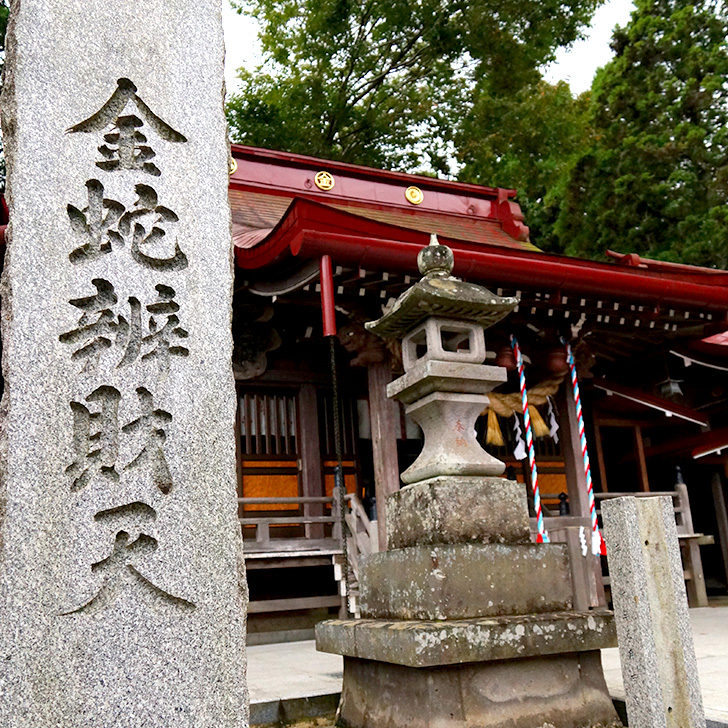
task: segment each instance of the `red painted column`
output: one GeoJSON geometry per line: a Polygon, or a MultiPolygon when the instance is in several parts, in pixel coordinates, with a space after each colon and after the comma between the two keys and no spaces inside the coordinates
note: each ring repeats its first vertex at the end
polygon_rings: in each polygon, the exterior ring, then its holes
{"type": "Polygon", "coordinates": [[[334,290],[333,275],[331,259],[329,255],[323,255],[320,260],[320,274],[321,296],[323,327],[323,337],[336,336],[337,333],[334,300],[334,290]]]}

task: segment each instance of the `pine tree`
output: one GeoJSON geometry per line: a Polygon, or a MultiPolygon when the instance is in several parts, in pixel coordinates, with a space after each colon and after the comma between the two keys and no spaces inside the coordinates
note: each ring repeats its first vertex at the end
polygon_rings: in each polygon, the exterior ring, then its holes
{"type": "Polygon", "coordinates": [[[612,44],[616,57],[598,72],[593,85],[591,118],[595,141],[574,165],[565,193],[555,231],[567,253],[600,258],[608,248],[664,260],[724,268],[728,266],[728,32],[728,19],[725,3],[712,0],[638,0],[629,25],[615,32],[612,44]]]}

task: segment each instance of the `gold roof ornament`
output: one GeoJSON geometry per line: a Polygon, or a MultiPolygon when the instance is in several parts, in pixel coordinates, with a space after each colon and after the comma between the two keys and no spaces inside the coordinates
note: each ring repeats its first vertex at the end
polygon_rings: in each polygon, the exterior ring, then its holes
{"type": "Polygon", "coordinates": [[[407,201],[414,205],[420,205],[424,200],[424,193],[419,187],[415,186],[409,186],[405,191],[405,197],[407,201]]]}
{"type": "Polygon", "coordinates": [[[317,187],[323,191],[329,191],[333,189],[335,185],[335,179],[329,172],[325,171],[319,171],[315,176],[314,181],[317,187]]]}

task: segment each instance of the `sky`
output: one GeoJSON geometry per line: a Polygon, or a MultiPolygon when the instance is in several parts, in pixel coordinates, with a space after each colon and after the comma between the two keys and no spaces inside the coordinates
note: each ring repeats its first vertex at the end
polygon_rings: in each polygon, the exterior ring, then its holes
{"type": "MultiPolygon", "coordinates": [[[[612,31],[615,25],[625,25],[634,6],[631,0],[610,0],[598,10],[584,40],[578,41],[570,49],[558,51],[556,61],[545,70],[545,79],[552,83],[562,79],[569,82],[573,92],[579,93],[589,88],[595,71],[610,60],[612,53],[609,46],[612,31]]],[[[228,0],[223,0],[223,19],[226,47],[226,79],[228,91],[234,91],[236,87],[236,70],[242,66],[252,71],[258,59],[259,47],[257,40],[257,27],[254,19],[239,15],[230,8],[228,0]]]]}

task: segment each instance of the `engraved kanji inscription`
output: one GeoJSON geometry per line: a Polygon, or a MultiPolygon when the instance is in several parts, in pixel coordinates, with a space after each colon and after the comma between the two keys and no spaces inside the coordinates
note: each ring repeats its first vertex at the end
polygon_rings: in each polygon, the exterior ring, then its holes
{"type": "Polygon", "coordinates": [[[150,468],[153,480],[162,493],[167,494],[171,491],[173,484],[171,476],[162,446],[166,440],[166,432],[164,427],[172,421],[172,415],[167,411],[154,408],[153,396],[144,386],[136,389],[140,411],[140,416],[122,427],[122,433],[139,436],[143,444],[141,451],[124,469],[134,469],[144,467],[150,468]]]}
{"type": "Polygon", "coordinates": [[[118,80],[116,89],[106,103],[92,116],[67,130],[71,133],[82,132],[101,132],[108,129],[103,138],[104,142],[98,149],[102,157],[96,164],[100,168],[106,171],[129,170],[140,171],[157,177],[162,173],[152,160],[157,156],[146,135],[141,129],[146,124],[161,138],[169,142],[182,143],[187,141],[185,137],[156,115],[137,93],[137,88],[129,79],[123,78],[118,80]]]}
{"type": "Polygon", "coordinates": [[[188,332],[179,325],[180,320],[177,314],[180,308],[179,304],[174,300],[175,292],[171,287],[161,284],[156,286],[158,301],[145,307],[151,315],[149,322],[149,333],[142,341],[149,349],[141,358],[158,360],[160,372],[168,372],[170,356],[189,356],[189,349],[181,345],[188,337],[188,332]]]}
{"type": "Polygon", "coordinates": [[[113,310],[118,298],[111,283],[103,279],[93,279],[92,284],[96,289],[96,294],[81,298],[69,300],[71,305],[83,312],[75,328],[60,335],[59,340],[63,343],[76,347],[72,355],[72,359],[82,362],[82,372],[93,371],[98,365],[101,354],[121,338],[128,336],[129,324],[125,319],[117,317],[113,310]]]}
{"type": "Polygon", "coordinates": [[[71,226],[74,232],[83,239],[83,243],[69,254],[69,259],[75,264],[90,262],[112,252],[114,247],[123,245],[124,241],[116,228],[118,222],[125,211],[124,205],[117,201],[104,196],[105,186],[98,180],[92,179],[86,182],[88,204],[85,208],[80,209],[70,204],[66,207],[71,226]]]}
{"type": "Polygon", "coordinates": [[[120,473],[147,467],[153,483],[164,495],[172,491],[173,483],[163,449],[166,438],[166,427],[173,419],[171,413],[154,407],[154,397],[146,387],[137,387],[136,394],[140,416],[119,428],[119,408],[122,395],[115,387],[100,386],[81,402],[73,401],[69,404],[73,415],[73,461],[65,470],[71,478],[71,490],[76,491],[84,488],[99,474],[109,483],[119,482],[120,473]],[[131,461],[119,470],[118,463],[120,444],[120,433],[129,437],[134,437],[137,445],[136,454],[131,461]]]}
{"type": "Polygon", "coordinates": [[[76,491],[85,488],[97,474],[110,483],[118,482],[119,476],[116,467],[119,445],[118,410],[121,393],[113,387],[101,386],[92,392],[85,400],[89,406],[80,402],[71,402],[70,406],[73,414],[73,446],[74,460],[66,469],[66,473],[72,478],[71,490],[76,491]]]}
{"type": "Polygon", "coordinates": [[[141,302],[136,296],[129,296],[123,310],[113,285],[107,280],[98,278],[91,281],[97,294],[70,300],[70,304],[82,312],[76,327],[58,336],[61,342],[74,348],[71,358],[81,364],[81,372],[94,372],[98,366],[102,355],[109,350],[117,351],[117,367],[127,367],[138,359],[151,361],[157,363],[160,373],[166,374],[169,370],[171,356],[187,357],[190,349],[183,345],[190,334],[180,325],[180,306],[175,300],[175,290],[169,286],[161,284],[156,285],[157,299],[144,307],[149,314],[147,331],[143,326],[141,302]]]}
{"type": "Polygon", "coordinates": [[[157,192],[150,185],[138,184],[134,187],[138,198],[131,209],[123,214],[119,222],[119,233],[127,240],[131,241],[131,254],[135,261],[150,269],[166,272],[184,270],[188,265],[188,259],[180,248],[174,233],[179,218],[172,210],[159,204],[157,192]],[[174,249],[170,242],[174,237],[174,249]]]}
{"type": "Polygon", "coordinates": [[[92,597],[76,608],[63,612],[65,615],[77,613],[93,614],[111,606],[123,590],[132,592],[139,598],[146,596],[186,610],[194,610],[196,607],[194,603],[173,595],[157,586],[142,573],[144,560],[158,550],[158,540],[147,533],[148,527],[156,518],[156,513],[152,507],[142,501],[129,504],[99,512],[93,517],[97,523],[106,528],[114,535],[114,541],[109,555],[99,561],[92,564],[90,573],[102,576],[101,585],[92,597]]]}

